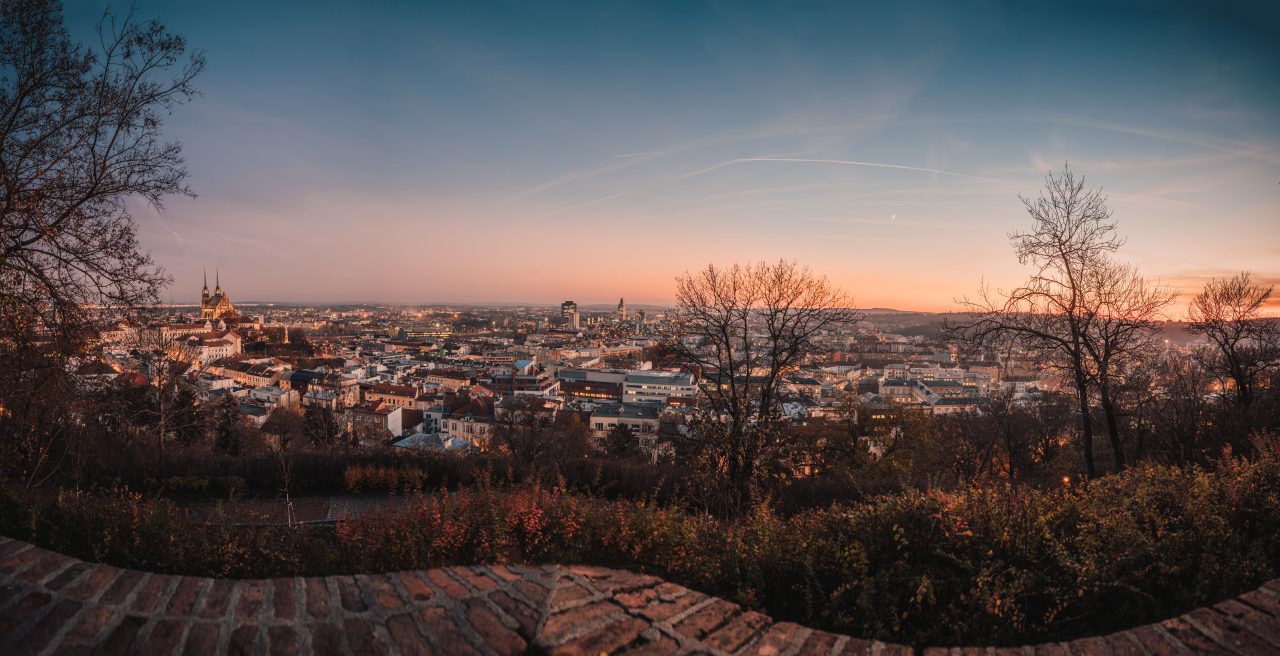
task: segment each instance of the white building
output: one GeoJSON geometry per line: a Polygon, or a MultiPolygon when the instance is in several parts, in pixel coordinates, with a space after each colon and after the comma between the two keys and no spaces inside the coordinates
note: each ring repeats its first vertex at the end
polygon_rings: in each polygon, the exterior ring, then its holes
{"type": "Polygon", "coordinates": [[[623,382],[623,403],[660,402],[689,403],[695,398],[697,390],[696,380],[693,374],[685,372],[678,372],[652,370],[648,371],[635,371],[627,373],[623,382]]]}

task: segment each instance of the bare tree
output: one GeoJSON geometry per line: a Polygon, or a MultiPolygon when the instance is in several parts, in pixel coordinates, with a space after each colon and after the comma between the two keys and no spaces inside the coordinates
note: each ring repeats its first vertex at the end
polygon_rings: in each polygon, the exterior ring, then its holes
{"type": "Polygon", "coordinates": [[[73,43],[63,25],[60,4],[54,0],[8,0],[0,4],[0,377],[0,404],[9,410],[0,421],[0,444],[11,467],[35,473],[79,433],[63,416],[41,414],[42,398],[66,399],[79,393],[74,380],[67,377],[68,358],[81,354],[93,343],[97,321],[114,310],[132,308],[155,300],[167,278],[138,247],[135,226],[125,202],[134,197],[158,208],[167,194],[188,194],[179,146],[160,140],[161,115],[195,94],[190,83],[205,65],[199,53],[187,55],[184,40],[168,33],[157,23],[105,14],[99,25],[95,49],[73,43]],[[172,68],[178,69],[173,78],[159,79],[172,68]]]}
{"type": "Polygon", "coordinates": [[[1152,285],[1132,266],[1103,259],[1085,271],[1085,292],[1082,297],[1088,319],[1083,342],[1091,363],[1092,382],[1096,384],[1116,467],[1124,468],[1126,461],[1118,417],[1116,392],[1126,370],[1150,354],[1160,313],[1175,299],[1173,292],[1158,285],[1152,285]]]}
{"type": "Polygon", "coordinates": [[[194,384],[188,375],[190,367],[189,363],[198,359],[194,349],[185,339],[168,335],[156,330],[141,330],[130,350],[149,383],[142,389],[142,404],[137,407],[132,422],[149,432],[154,441],[157,462],[163,463],[166,443],[184,428],[184,424],[199,423],[200,419],[194,403],[194,384]]]}
{"type": "Polygon", "coordinates": [[[1066,166],[1060,174],[1049,173],[1039,198],[1020,197],[1033,222],[1030,230],[1009,235],[1019,262],[1034,267],[1028,282],[1006,294],[983,287],[977,300],[961,299],[973,319],[951,326],[952,335],[979,344],[1003,342],[1015,345],[1037,355],[1045,365],[1061,370],[1071,379],[1077,400],[1082,449],[1086,471],[1090,477],[1097,475],[1093,449],[1094,433],[1090,410],[1092,366],[1087,342],[1095,315],[1088,298],[1090,271],[1103,264],[1124,242],[1115,233],[1116,225],[1102,191],[1085,187],[1085,181],[1066,166]]]}
{"type": "Polygon", "coordinates": [[[1209,445],[1203,443],[1207,428],[1212,425],[1210,404],[1206,400],[1210,379],[1209,372],[1204,368],[1202,359],[1193,354],[1170,350],[1153,359],[1149,367],[1153,391],[1149,400],[1141,406],[1145,427],[1155,443],[1153,449],[1157,455],[1179,464],[1198,461],[1209,445]]]}
{"type": "Polygon", "coordinates": [[[823,333],[855,322],[859,316],[844,293],[826,279],[797,264],[780,260],[774,263],[736,264],[723,268],[710,265],[702,271],[677,278],[676,303],[669,342],[679,362],[705,375],[702,412],[696,423],[708,463],[720,483],[726,509],[741,513],[757,500],[757,480],[777,446],[777,425],[780,413],[778,394],[783,377],[801,365],[817,349],[817,340],[823,333]]]}
{"type": "Polygon", "coordinates": [[[1275,287],[1252,282],[1249,272],[1243,272],[1229,279],[1212,279],[1193,299],[1189,307],[1190,331],[1206,337],[1212,345],[1214,356],[1209,364],[1222,381],[1234,385],[1236,404],[1248,408],[1254,401],[1258,380],[1263,374],[1280,366],[1280,324],[1277,319],[1263,316],[1263,311],[1275,287]]]}
{"type": "Polygon", "coordinates": [[[163,114],[196,94],[190,83],[205,65],[200,54],[187,54],[185,41],[154,22],[106,13],[98,25],[98,49],[88,49],[72,42],[62,23],[61,8],[55,0],[16,0],[0,4],[0,297],[4,311],[40,318],[43,330],[56,332],[78,327],[90,318],[86,306],[133,307],[153,301],[167,278],[139,248],[126,201],[137,197],[158,208],[169,194],[189,194],[179,145],[162,141],[159,131],[163,114]],[[172,68],[178,68],[173,78],[159,79],[172,68]]]}
{"type": "Polygon", "coordinates": [[[498,410],[495,417],[490,443],[494,449],[504,452],[521,461],[540,464],[558,459],[564,459],[581,456],[587,452],[589,439],[587,428],[580,425],[570,425],[557,419],[555,412],[545,399],[538,397],[513,397],[507,406],[498,410]]]}

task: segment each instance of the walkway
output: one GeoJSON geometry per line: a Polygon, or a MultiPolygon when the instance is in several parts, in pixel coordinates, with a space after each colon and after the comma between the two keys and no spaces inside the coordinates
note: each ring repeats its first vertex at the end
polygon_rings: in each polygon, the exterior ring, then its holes
{"type": "MultiPolygon", "coordinates": [[[[427,654],[614,653],[803,654],[889,656],[913,654],[911,648],[833,634],[780,621],[655,578],[593,567],[465,567],[376,575],[258,580],[220,580],[152,574],[87,563],[0,536],[0,654],[427,654]]],[[[1280,581],[1273,581],[1251,593],[1168,621],[1102,637],[1013,649],[928,649],[923,655],[994,654],[1108,656],[1175,654],[1280,654],[1280,581]]]]}

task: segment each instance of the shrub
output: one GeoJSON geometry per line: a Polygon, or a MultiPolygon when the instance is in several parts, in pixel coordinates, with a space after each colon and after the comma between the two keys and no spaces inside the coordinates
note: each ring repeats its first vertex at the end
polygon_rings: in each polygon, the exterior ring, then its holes
{"type": "Polygon", "coordinates": [[[975,487],[951,493],[910,491],[781,518],[766,509],[741,522],[724,522],[639,501],[604,501],[535,486],[503,495],[490,489],[417,497],[406,505],[341,522],[337,534],[346,561],[359,570],[433,567],[453,563],[510,562],[585,562],[653,574],[794,620],[864,636],[926,644],[961,643],[1013,644],[1099,633],[1161,619],[1248,589],[1280,571],[1280,459],[1273,455],[1252,463],[1227,457],[1212,470],[1146,466],[1080,486],[1041,491],[1005,486],[975,487]]]}
{"type": "Polygon", "coordinates": [[[345,490],[352,494],[380,493],[403,494],[420,491],[427,477],[424,471],[415,467],[368,465],[352,465],[344,470],[345,490]]]}
{"type": "MultiPolygon", "coordinates": [[[[356,573],[483,563],[587,563],[651,574],[791,620],[861,636],[916,644],[1021,644],[1099,634],[1169,617],[1249,589],[1280,572],[1280,454],[1272,443],[1252,462],[1227,455],[1211,468],[1143,466],[1085,484],[1042,490],[1002,485],[977,486],[952,492],[909,491],[783,516],[765,507],[746,519],[729,521],[643,499],[605,499],[578,494],[561,485],[498,486],[482,476],[471,489],[415,493],[405,502],[339,522],[331,532],[281,527],[234,527],[216,517],[198,522],[169,503],[119,491],[100,497],[67,493],[47,499],[12,498],[0,503],[0,531],[78,556],[157,571],[220,576],[263,576],[356,573]]],[[[406,488],[403,469],[370,467],[349,470],[359,485],[406,488]]]]}

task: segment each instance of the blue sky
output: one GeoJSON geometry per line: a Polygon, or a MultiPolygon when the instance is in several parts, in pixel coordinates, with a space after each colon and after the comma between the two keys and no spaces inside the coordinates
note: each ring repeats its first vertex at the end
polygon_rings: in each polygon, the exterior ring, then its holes
{"type": "MultiPolygon", "coordinates": [[[[861,305],[943,310],[982,281],[1014,285],[1022,276],[1005,235],[1028,224],[1016,195],[1036,193],[1045,173],[1065,162],[1105,189],[1128,242],[1121,254],[1149,274],[1184,290],[1246,267],[1267,280],[1280,280],[1280,44],[1276,5],[1260,3],[457,2],[453,3],[140,2],[136,13],[160,20],[206,54],[209,69],[197,80],[203,96],[174,112],[164,130],[184,145],[196,199],[173,199],[161,214],[138,208],[143,243],[176,278],[169,295],[182,302],[198,294],[201,269],[219,267],[233,299],[421,302],[670,300],[673,276],[709,263],[784,258],[807,264],[843,285],[861,305]]],[[[65,6],[72,29],[84,35],[108,2],[71,0],[65,6]]]]}

